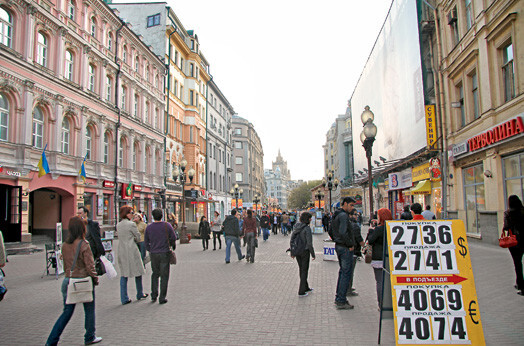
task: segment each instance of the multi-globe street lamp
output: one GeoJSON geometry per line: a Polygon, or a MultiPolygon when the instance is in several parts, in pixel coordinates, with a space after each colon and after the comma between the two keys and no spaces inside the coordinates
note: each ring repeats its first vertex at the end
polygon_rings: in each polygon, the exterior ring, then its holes
{"type": "Polygon", "coordinates": [[[258,214],[258,203],[260,202],[260,198],[259,198],[258,194],[255,194],[253,201],[255,204],[255,214],[259,215],[258,214]]]}
{"type": "Polygon", "coordinates": [[[239,190],[239,185],[237,184],[235,184],[234,189],[233,187],[230,191],[230,195],[231,193],[232,197],[236,199],[236,203],[235,205],[237,210],[239,208],[238,203],[238,199],[240,195],[241,194],[243,193],[243,189],[241,187],[239,190]]]}
{"type": "Polygon", "coordinates": [[[332,198],[331,192],[332,190],[336,190],[339,184],[339,182],[337,178],[336,177],[333,181],[333,172],[329,171],[327,175],[327,182],[325,177],[324,179],[323,177],[322,184],[323,188],[325,189],[327,188],[329,192],[329,210],[331,213],[332,209],[332,203],[331,196],[332,198]]]}
{"type": "Polygon", "coordinates": [[[185,184],[188,178],[190,183],[192,183],[195,174],[195,170],[192,168],[187,172],[187,176],[186,178],[185,170],[187,166],[187,161],[183,158],[178,167],[176,165],[172,172],[172,177],[174,181],[180,180],[182,187],[182,205],[181,209],[182,213],[182,223],[180,235],[180,243],[182,244],[189,243],[189,239],[187,235],[187,228],[185,222],[185,184]]]}
{"type": "Polygon", "coordinates": [[[321,190],[318,190],[316,194],[315,195],[315,196],[318,200],[318,207],[320,210],[321,206],[321,201],[324,196],[324,195],[321,190]]]}
{"type": "Polygon", "coordinates": [[[361,115],[361,119],[364,126],[360,138],[364,148],[365,148],[368,166],[367,172],[368,174],[369,196],[369,202],[370,208],[369,215],[371,220],[373,212],[373,195],[372,172],[372,166],[371,161],[373,144],[377,133],[377,126],[373,123],[374,115],[369,106],[366,106],[364,111],[361,115]]]}

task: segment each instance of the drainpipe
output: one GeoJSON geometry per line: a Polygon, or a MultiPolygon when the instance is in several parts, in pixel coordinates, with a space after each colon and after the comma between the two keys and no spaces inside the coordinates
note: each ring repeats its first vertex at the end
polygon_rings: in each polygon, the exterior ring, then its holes
{"type": "Polygon", "coordinates": [[[118,213],[118,202],[117,204],[118,196],[118,147],[119,143],[118,139],[119,129],[121,125],[121,109],[119,105],[119,83],[121,71],[121,66],[118,60],[119,40],[119,34],[125,25],[125,22],[121,20],[121,26],[116,30],[115,51],[115,57],[114,61],[118,68],[117,69],[115,81],[115,107],[117,111],[118,115],[118,119],[117,123],[115,127],[115,139],[114,176],[114,182],[115,186],[114,197],[115,224],[115,232],[116,230],[117,221],[118,213]]]}
{"type": "MultiPolygon", "coordinates": [[[[207,153],[209,147],[208,146],[208,109],[209,105],[208,98],[208,87],[209,83],[213,80],[213,75],[209,74],[211,78],[210,79],[210,80],[206,82],[206,137],[205,142],[206,148],[205,146],[206,154],[205,166],[206,182],[206,190],[208,191],[208,195],[209,195],[209,191],[208,184],[209,178],[208,173],[209,175],[208,168],[208,159],[209,155],[207,153]]],[[[208,214],[208,219],[210,220],[212,216],[212,215],[209,214],[209,208],[207,208],[208,214]]]]}

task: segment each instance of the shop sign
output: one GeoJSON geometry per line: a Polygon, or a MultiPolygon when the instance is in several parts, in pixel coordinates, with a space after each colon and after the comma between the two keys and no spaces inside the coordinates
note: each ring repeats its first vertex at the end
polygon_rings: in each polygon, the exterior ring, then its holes
{"type": "Polygon", "coordinates": [[[114,188],[115,186],[115,185],[114,181],[109,181],[105,180],[103,183],[103,187],[110,188],[114,188]]]}
{"type": "Polygon", "coordinates": [[[475,151],[496,143],[505,139],[524,133],[524,124],[521,116],[519,116],[503,123],[495,126],[482,133],[467,140],[468,145],[471,152],[475,151]]]}
{"type": "Polygon", "coordinates": [[[242,199],[239,198],[238,201],[238,207],[236,204],[236,199],[232,199],[231,206],[231,208],[242,208],[243,206],[242,199]]]}
{"type": "Polygon", "coordinates": [[[124,199],[128,200],[132,199],[133,191],[133,185],[131,184],[122,184],[121,198],[124,199]]]}
{"type": "Polygon", "coordinates": [[[426,105],[425,108],[426,122],[427,148],[432,149],[437,140],[437,135],[435,117],[435,106],[433,105],[426,105]]]}
{"type": "Polygon", "coordinates": [[[485,345],[483,330],[464,222],[460,220],[444,221],[387,221],[388,261],[390,273],[396,344],[409,345],[428,344],[460,344],[485,345]]]}
{"type": "Polygon", "coordinates": [[[206,198],[206,190],[202,189],[200,191],[202,197],[206,198]]]}
{"type": "Polygon", "coordinates": [[[139,192],[143,191],[142,188],[142,186],[133,185],[133,191],[135,191],[139,192]]]}
{"type": "Polygon", "coordinates": [[[5,169],[0,164],[0,173],[1,173],[12,176],[16,177],[20,177],[24,174],[20,173],[22,172],[16,171],[5,169]]]}
{"type": "Polygon", "coordinates": [[[410,168],[403,171],[396,173],[390,173],[389,176],[389,190],[397,190],[401,189],[410,188],[412,185],[412,169],[410,168]]]}
{"type": "Polygon", "coordinates": [[[426,180],[430,178],[430,174],[429,169],[430,163],[428,162],[413,168],[412,173],[412,181],[415,182],[423,180],[426,180]]]}
{"type": "Polygon", "coordinates": [[[429,162],[430,168],[430,175],[431,181],[439,181],[441,178],[441,170],[440,159],[436,158],[432,158],[429,162]]]}

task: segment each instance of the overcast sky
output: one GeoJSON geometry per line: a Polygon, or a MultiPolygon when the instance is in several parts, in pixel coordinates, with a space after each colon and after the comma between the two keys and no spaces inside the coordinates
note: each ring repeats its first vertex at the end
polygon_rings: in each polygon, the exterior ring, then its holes
{"type": "MultiPolygon", "coordinates": [[[[319,0],[168,0],[169,4],[187,30],[194,30],[199,39],[201,51],[209,62],[211,75],[238,115],[252,122],[262,142],[264,153],[264,168],[271,168],[271,162],[275,160],[279,149],[290,170],[292,179],[314,180],[323,178],[323,149],[327,132],[338,115],[344,113],[354,88],[388,12],[392,0],[319,0]]],[[[356,140],[360,145],[358,129],[356,140]]],[[[363,149],[358,145],[356,150],[363,149]]]]}

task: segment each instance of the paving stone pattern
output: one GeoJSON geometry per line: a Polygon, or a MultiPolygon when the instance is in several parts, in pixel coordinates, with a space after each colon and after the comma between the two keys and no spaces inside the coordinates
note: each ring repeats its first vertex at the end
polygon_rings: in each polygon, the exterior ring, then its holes
{"type": "MultiPolygon", "coordinates": [[[[377,343],[379,315],[377,308],[374,278],[371,267],[362,261],[358,261],[354,284],[360,295],[349,300],[356,306],[354,310],[336,310],[333,304],[339,263],[322,261],[324,235],[313,235],[317,259],[310,264],[309,281],[314,290],[308,297],[298,298],[298,266],[285,251],[289,246],[289,237],[270,235],[268,242],[260,241],[254,265],[238,260],[233,250],[231,264],[225,264],[225,249],[202,251],[201,240],[193,240],[191,244],[177,246],[178,265],[172,266],[167,304],[160,305],[149,300],[137,301],[134,280],[129,281],[128,293],[133,303],[123,306],[119,303],[119,278],[111,280],[104,276],[96,290],[96,315],[97,335],[104,338],[102,345],[260,345],[372,345],[377,343]]],[[[0,345],[43,345],[62,308],[60,291],[61,277],[57,282],[52,275],[43,277],[45,254],[41,253],[11,256],[5,269],[8,293],[0,304],[0,345]]],[[[507,250],[470,241],[470,247],[486,341],[488,345],[522,345],[524,334],[521,323],[524,317],[524,297],[516,295],[513,285],[515,280],[511,258],[507,250]]],[[[78,306],[61,339],[61,345],[83,345],[84,323],[83,306],[78,306]]],[[[385,320],[383,326],[382,345],[394,345],[393,320],[385,320]]],[[[145,292],[150,293],[150,264],[143,279],[145,292]]]]}

